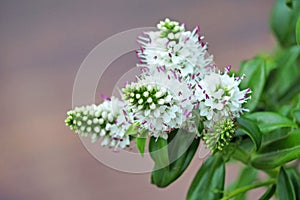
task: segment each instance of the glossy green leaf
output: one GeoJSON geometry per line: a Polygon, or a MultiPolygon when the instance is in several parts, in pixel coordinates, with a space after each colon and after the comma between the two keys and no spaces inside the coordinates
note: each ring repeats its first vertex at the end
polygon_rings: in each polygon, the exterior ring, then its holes
{"type": "Polygon", "coordinates": [[[271,18],[271,27],[277,39],[281,45],[281,46],[286,47],[293,45],[296,43],[295,36],[295,28],[297,19],[300,14],[300,3],[298,0],[294,0],[289,4],[293,6],[291,8],[286,5],[286,4],[285,0],[277,0],[277,1],[272,11],[271,18]]]}
{"type": "Polygon", "coordinates": [[[155,163],[154,170],[155,170],[170,166],[169,165],[168,145],[168,141],[160,137],[156,138],[155,137],[151,137],[149,143],[149,149],[150,155],[153,160],[155,163]]]}
{"type": "Polygon", "coordinates": [[[138,136],[136,138],[136,142],[137,148],[141,155],[142,157],[144,154],[146,143],[148,136],[148,131],[144,129],[145,130],[142,130],[140,131],[138,136]]]}
{"type": "Polygon", "coordinates": [[[290,104],[291,108],[290,112],[291,114],[291,116],[293,119],[294,120],[299,124],[300,124],[300,92],[296,95],[295,95],[292,101],[292,104],[290,104]]]}
{"type": "Polygon", "coordinates": [[[237,132],[240,132],[245,134],[249,136],[253,143],[256,151],[259,150],[262,142],[262,134],[255,122],[251,120],[244,117],[241,117],[237,119],[238,124],[238,128],[237,132]]]}
{"type": "Polygon", "coordinates": [[[284,51],[282,55],[278,57],[277,61],[278,63],[278,67],[270,80],[268,80],[267,89],[266,91],[268,95],[269,95],[271,100],[275,102],[275,104],[278,104],[278,101],[282,101],[285,100],[285,102],[290,100],[290,99],[294,97],[294,94],[290,92],[294,86],[296,90],[296,93],[298,89],[299,91],[300,70],[296,63],[297,59],[300,55],[300,47],[296,46],[294,46],[284,51]]]}
{"type": "Polygon", "coordinates": [[[266,190],[266,192],[258,199],[261,200],[268,200],[273,196],[276,191],[276,185],[275,184],[271,186],[266,190]]]}
{"type": "Polygon", "coordinates": [[[293,188],[295,192],[296,199],[300,199],[300,172],[295,168],[288,168],[290,169],[286,169],[286,171],[291,181],[293,188]]]}
{"type": "Polygon", "coordinates": [[[193,117],[193,121],[197,128],[197,135],[201,135],[204,128],[203,120],[201,116],[200,115],[199,110],[195,109],[192,112],[193,117]]]}
{"type": "Polygon", "coordinates": [[[258,152],[253,156],[252,157],[251,163],[255,168],[262,169],[270,169],[275,168],[295,159],[300,157],[300,130],[297,130],[292,132],[286,136],[280,138],[263,145],[259,152],[258,152]]]}
{"type": "Polygon", "coordinates": [[[262,133],[267,133],[274,130],[285,127],[297,128],[297,124],[288,118],[276,113],[272,112],[257,112],[249,114],[246,117],[253,120],[253,121],[257,122],[257,124],[262,133]]]}
{"type": "Polygon", "coordinates": [[[292,114],[295,120],[299,123],[300,123],[300,109],[296,109],[292,111],[292,114]]]}
{"type": "Polygon", "coordinates": [[[144,155],[145,147],[147,139],[148,138],[142,137],[137,137],[136,139],[136,143],[138,151],[139,151],[142,156],[144,155]]]}
{"type": "Polygon", "coordinates": [[[215,156],[210,156],[200,168],[195,177],[189,189],[186,200],[198,200],[204,198],[202,199],[209,200],[217,200],[221,198],[222,198],[223,194],[224,187],[225,173],[225,165],[223,159],[220,155],[213,155],[215,156]]]}
{"type": "Polygon", "coordinates": [[[259,57],[258,57],[251,60],[245,61],[241,64],[241,66],[239,74],[241,75],[245,74],[245,77],[241,83],[240,85],[241,89],[244,89],[249,88],[252,90],[251,99],[246,103],[245,107],[246,107],[251,110],[254,110],[258,103],[262,93],[266,80],[266,69],[265,60],[259,57]]]}
{"type": "Polygon", "coordinates": [[[296,28],[296,40],[299,47],[300,45],[300,18],[299,16],[297,21],[296,28]]]}
{"type": "Polygon", "coordinates": [[[186,169],[189,165],[198,147],[200,139],[195,139],[194,133],[189,133],[181,130],[177,132],[176,131],[170,132],[168,139],[167,144],[161,145],[166,147],[161,154],[158,147],[156,143],[157,142],[155,138],[150,138],[149,148],[150,154],[152,158],[155,163],[154,169],[151,175],[151,180],[152,184],[154,184],[159,187],[166,187],[180,177],[181,175],[186,169]],[[168,157],[168,164],[166,165],[161,163],[164,158],[159,157],[168,157]]]}
{"type": "Polygon", "coordinates": [[[281,167],[278,177],[277,182],[277,187],[279,200],[296,200],[296,198],[295,191],[294,191],[292,183],[288,175],[283,167],[281,167]]]}
{"type": "Polygon", "coordinates": [[[276,61],[276,57],[273,56],[275,55],[265,53],[263,54],[261,54],[258,56],[255,57],[263,60],[264,60],[265,64],[266,76],[267,78],[271,72],[278,67],[276,61]]]}
{"type": "MultiPolygon", "coordinates": [[[[235,190],[233,189],[241,188],[241,187],[249,185],[255,181],[258,171],[252,167],[246,166],[241,171],[238,177],[237,181],[236,181],[230,186],[230,190],[227,191],[229,192],[235,190]]],[[[246,199],[246,193],[241,193],[235,197],[235,200],[242,200],[246,199]]]]}
{"type": "Polygon", "coordinates": [[[291,111],[293,107],[292,105],[283,105],[280,109],[279,107],[278,114],[279,114],[283,116],[288,116],[291,111]]]}

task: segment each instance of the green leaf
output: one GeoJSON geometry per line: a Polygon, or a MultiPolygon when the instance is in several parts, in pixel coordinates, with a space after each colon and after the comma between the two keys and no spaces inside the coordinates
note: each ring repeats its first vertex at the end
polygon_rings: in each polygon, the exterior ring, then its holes
{"type": "Polygon", "coordinates": [[[282,107],[278,109],[278,113],[283,116],[288,116],[291,111],[293,107],[292,105],[283,105],[282,107]]]}
{"type": "Polygon", "coordinates": [[[270,169],[275,168],[295,159],[300,157],[300,130],[297,130],[292,132],[288,135],[277,139],[267,143],[263,145],[259,152],[252,156],[251,164],[256,168],[261,169],[270,169]]]}
{"type": "Polygon", "coordinates": [[[296,28],[296,40],[299,47],[300,45],[300,18],[299,16],[297,21],[296,28]]]}
{"type": "MultiPolygon", "coordinates": [[[[249,166],[247,166],[243,168],[240,173],[237,181],[235,182],[234,182],[229,191],[233,191],[235,189],[252,184],[256,178],[257,174],[258,171],[255,169],[249,166]]],[[[246,199],[246,193],[241,193],[235,197],[235,200],[242,200],[246,199]]]]}
{"type": "Polygon", "coordinates": [[[150,154],[152,158],[155,163],[154,169],[151,175],[151,180],[152,184],[154,184],[159,187],[166,187],[180,177],[181,175],[186,169],[189,165],[199,145],[199,139],[195,139],[195,134],[186,132],[182,130],[174,131],[169,134],[167,144],[161,145],[166,147],[163,152],[155,151],[159,149],[156,143],[156,139],[152,137],[150,140],[149,147],[150,154]],[[164,157],[168,157],[168,164],[166,165],[160,163],[164,162],[164,157]]]}
{"type": "Polygon", "coordinates": [[[223,194],[224,187],[225,173],[225,165],[223,159],[220,155],[214,155],[209,157],[201,167],[197,173],[189,189],[186,200],[197,200],[202,198],[202,197],[206,200],[217,200],[221,198],[222,198],[223,194]]]}
{"type": "Polygon", "coordinates": [[[203,120],[201,116],[200,115],[199,111],[196,110],[198,109],[194,109],[192,112],[192,114],[194,117],[193,116],[193,121],[197,128],[197,135],[201,135],[204,128],[203,120]]]}
{"type": "Polygon", "coordinates": [[[268,77],[271,72],[278,67],[276,61],[276,57],[274,57],[274,55],[266,53],[262,53],[264,54],[261,54],[255,57],[263,60],[264,60],[265,64],[266,73],[266,77],[268,77]]]}
{"type": "Polygon", "coordinates": [[[144,129],[145,130],[142,130],[138,136],[137,138],[136,136],[136,142],[137,148],[141,155],[142,157],[144,154],[146,142],[147,141],[148,131],[144,129]]]}
{"type": "Polygon", "coordinates": [[[292,104],[288,105],[291,106],[290,112],[291,114],[291,116],[295,122],[296,121],[299,125],[300,123],[300,92],[296,95],[295,95],[292,101],[292,104]]]}
{"type": "Polygon", "coordinates": [[[262,134],[259,129],[255,122],[251,120],[244,117],[241,117],[237,119],[238,124],[239,128],[237,129],[237,133],[243,133],[249,136],[253,143],[256,151],[259,150],[262,142],[262,134]]]}
{"type": "Polygon", "coordinates": [[[167,140],[164,139],[160,137],[156,138],[151,136],[149,144],[149,149],[150,155],[153,160],[155,163],[154,171],[155,170],[170,166],[169,165],[169,161],[168,148],[167,146],[168,144],[167,140]]]}
{"type": "Polygon", "coordinates": [[[295,191],[294,191],[292,183],[284,168],[282,166],[281,168],[278,176],[277,183],[277,188],[278,192],[279,200],[296,200],[296,198],[295,191]]]}
{"type": "Polygon", "coordinates": [[[295,123],[291,120],[286,117],[285,117],[273,112],[257,112],[253,113],[246,115],[246,117],[256,122],[257,122],[257,124],[262,133],[267,133],[274,130],[285,127],[297,128],[297,124],[295,123]]]}
{"type": "Polygon", "coordinates": [[[289,4],[292,4],[292,9],[287,6],[285,0],[277,0],[277,1],[272,11],[271,18],[271,27],[277,39],[281,45],[281,46],[286,47],[296,44],[295,37],[295,28],[297,19],[300,13],[300,4],[298,0],[291,0],[293,1],[289,4]]]}
{"type": "Polygon", "coordinates": [[[291,90],[293,86],[297,89],[295,91],[299,90],[300,71],[298,66],[297,65],[296,61],[300,54],[300,47],[296,46],[293,46],[287,50],[280,56],[279,56],[277,61],[278,65],[278,66],[277,70],[273,73],[271,79],[268,80],[267,87],[267,91],[266,91],[270,97],[270,99],[274,101],[276,105],[281,99],[289,100],[289,98],[293,98],[294,96],[295,95],[290,96],[291,90]]]}
{"type": "Polygon", "coordinates": [[[244,73],[245,77],[243,80],[240,85],[241,89],[244,89],[249,88],[253,91],[251,95],[251,99],[246,103],[245,107],[247,107],[250,111],[254,110],[258,103],[264,87],[266,80],[266,69],[265,60],[260,57],[259,57],[254,58],[254,59],[242,62],[239,74],[242,76],[244,73]]]}
{"type": "Polygon", "coordinates": [[[292,184],[294,191],[295,191],[296,199],[300,199],[300,175],[299,171],[295,168],[288,168],[290,169],[286,169],[287,174],[288,174],[292,184]]]}
{"type": "Polygon", "coordinates": [[[292,114],[295,120],[299,123],[300,123],[300,109],[294,109],[292,112],[292,114]]]}
{"type": "Polygon", "coordinates": [[[136,139],[136,143],[138,151],[139,151],[142,156],[144,155],[145,147],[147,138],[141,137],[137,137],[136,139]]]}
{"type": "Polygon", "coordinates": [[[261,196],[259,200],[268,200],[273,196],[276,191],[276,185],[275,184],[271,186],[270,186],[265,193],[261,196]]]}
{"type": "Polygon", "coordinates": [[[140,123],[136,122],[131,125],[129,127],[126,131],[125,134],[128,135],[133,135],[137,134],[139,128],[139,124],[140,123]]]}

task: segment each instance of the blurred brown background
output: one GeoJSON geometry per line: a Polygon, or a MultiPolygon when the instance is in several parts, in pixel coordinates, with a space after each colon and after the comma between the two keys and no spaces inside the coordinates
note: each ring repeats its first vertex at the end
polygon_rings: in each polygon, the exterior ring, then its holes
{"type": "MultiPolygon", "coordinates": [[[[185,195],[193,177],[201,163],[198,159],[194,159],[187,172],[176,182],[167,189],[159,189],[150,184],[150,174],[142,174],[138,175],[122,173],[106,167],[96,160],[86,151],[81,142],[64,124],[65,112],[71,108],[73,83],[77,71],[82,61],[97,44],[112,35],[125,30],[138,27],[151,26],[167,16],[185,23],[189,29],[199,24],[210,45],[210,50],[215,56],[215,60],[219,66],[231,64],[237,68],[240,61],[252,57],[259,51],[271,49],[274,43],[269,30],[268,19],[273,0],[255,0],[251,1],[241,0],[222,0],[218,1],[200,0],[173,1],[145,0],[111,1],[47,0],[28,0],[24,1],[10,0],[0,0],[0,77],[1,105],[0,125],[1,129],[0,150],[0,200],[39,199],[47,200],[54,199],[79,200],[84,199],[90,200],[103,199],[141,199],[141,194],[143,199],[184,199],[185,195]]],[[[133,54],[129,54],[124,61],[112,64],[129,70],[137,60],[133,54]]],[[[111,79],[111,82],[103,82],[100,89],[107,92],[115,82],[115,73],[111,79]]],[[[228,172],[231,177],[236,176],[235,166],[228,168],[228,172]]],[[[106,77],[112,77],[108,71],[106,77]]],[[[256,199],[255,195],[250,199],[256,199]]]]}

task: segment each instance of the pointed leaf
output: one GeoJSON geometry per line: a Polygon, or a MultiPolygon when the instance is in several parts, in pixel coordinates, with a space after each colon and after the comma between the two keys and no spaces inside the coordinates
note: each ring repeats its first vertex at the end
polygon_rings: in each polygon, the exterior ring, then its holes
{"type": "Polygon", "coordinates": [[[128,135],[133,135],[137,134],[138,130],[139,124],[140,123],[136,122],[132,124],[131,124],[127,130],[126,130],[125,134],[128,135]]]}
{"type": "Polygon", "coordinates": [[[262,133],[267,133],[274,130],[285,127],[297,128],[297,124],[295,123],[291,120],[286,117],[282,116],[279,114],[272,112],[254,112],[256,113],[252,113],[245,116],[250,119],[251,119],[256,122],[257,122],[257,124],[262,133]]]}
{"type": "Polygon", "coordinates": [[[150,140],[149,145],[149,149],[150,155],[153,160],[155,163],[154,171],[155,170],[160,169],[165,167],[167,166],[168,168],[169,164],[168,147],[167,148],[168,143],[167,140],[164,139],[160,137],[159,138],[151,137],[150,140]]]}
{"type": "Polygon", "coordinates": [[[225,165],[223,160],[221,156],[219,155],[214,155],[209,157],[201,167],[197,173],[189,189],[186,200],[198,200],[204,198],[206,199],[204,200],[217,200],[221,198],[222,198],[223,194],[224,187],[225,173],[225,165]]]}
{"type": "Polygon", "coordinates": [[[299,171],[295,168],[288,168],[290,169],[286,169],[287,174],[288,174],[292,184],[294,191],[295,191],[296,199],[300,199],[300,175],[299,171]]]}
{"type": "Polygon", "coordinates": [[[296,38],[298,46],[300,46],[300,18],[299,16],[297,21],[296,28],[296,38]]]}
{"type": "Polygon", "coordinates": [[[144,155],[145,147],[147,138],[143,137],[137,137],[136,139],[136,143],[138,151],[139,151],[142,156],[144,155]]]}
{"type": "Polygon", "coordinates": [[[251,120],[243,117],[237,119],[239,127],[237,131],[237,132],[241,132],[248,135],[254,144],[255,149],[256,151],[260,148],[262,140],[262,134],[254,121],[251,120]]]}
{"type": "Polygon", "coordinates": [[[279,200],[296,200],[296,198],[295,191],[294,191],[292,183],[284,168],[282,166],[281,168],[278,176],[277,183],[277,188],[278,192],[279,200]]]}
{"type": "Polygon", "coordinates": [[[290,46],[295,44],[295,31],[296,21],[299,15],[300,11],[300,4],[298,0],[291,0],[289,1],[293,1],[289,4],[292,5],[292,8],[288,7],[286,4],[285,0],[277,0],[277,1],[272,11],[271,20],[271,27],[277,39],[281,45],[281,46],[286,47],[290,46]]]}
{"type": "Polygon", "coordinates": [[[136,138],[136,142],[137,148],[141,155],[142,156],[144,155],[145,147],[148,136],[148,131],[145,129],[144,129],[140,131],[138,136],[136,138]]]}
{"type": "Polygon", "coordinates": [[[300,47],[298,46],[293,46],[288,49],[284,51],[283,51],[282,55],[278,56],[277,61],[278,68],[276,69],[276,73],[274,73],[272,77],[269,81],[267,85],[267,91],[266,91],[270,97],[274,102],[279,101],[285,100],[286,101],[294,97],[294,95],[290,96],[291,88],[294,86],[297,92],[299,89],[300,70],[297,64],[297,60],[300,55],[300,47]],[[287,81],[284,80],[289,80],[287,81]]]}
{"type": "Polygon", "coordinates": [[[161,162],[159,157],[165,155],[155,154],[154,149],[152,146],[155,139],[150,140],[149,147],[150,154],[155,163],[154,169],[151,175],[151,180],[152,184],[154,184],[159,187],[166,187],[180,177],[181,175],[186,169],[189,165],[198,147],[200,139],[194,139],[194,134],[179,130],[178,132],[174,131],[170,133],[168,139],[167,152],[169,160],[169,165],[164,166],[160,168],[156,166],[161,166],[159,162],[161,162]]]}
{"type": "Polygon", "coordinates": [[[266,71],[265,60],[259,57],[258,57],[251,60],[245,61],[241,64],[240,72],[238,73],[242,76],[244,73],[245,77],[243,80],[240,85],[241,89],[244,89],[249,88],[253,91],[251,95],[251,99],[247,102],[245,107],[246,107],[251,110],[254,110],[258,103],[264,87],[266,80],[266,71]]]}
{"type": "Polygon", "coordinates": [[[265,193],[261,196],[259,200],[268,200],[273,196],[276,191],[276,185],[275,184],[271,186],[270,186],[265,193]]]}
{"type": "Polygon", "coordinates": [[[288,135],[272,141],[262,146],[261,150],[255,154],[252,158],[251,163],[255,168],[262,169],[270,169],[275,168],[295,159],[300,157],[300,130],[297,130],[292,132],[288,135]]]}

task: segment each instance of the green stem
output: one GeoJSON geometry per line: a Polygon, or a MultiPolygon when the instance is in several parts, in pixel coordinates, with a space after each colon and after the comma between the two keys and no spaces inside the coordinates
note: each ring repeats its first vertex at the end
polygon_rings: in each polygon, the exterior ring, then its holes
{"type": "Polygon", "coordinates": [[[277,176],[279,172],[279,169],[281,168],[274,168],[276,169],[262,170],[270,176],[268,177],[277,177],[277,176]]]}
{"type": "Polygon", "coordinates": [[[256,188],[269,185],[275,183],[275,179],[270,179],[270,180],[263,182],[258,183],[239,188],[233,191],[226,194],[226,196],[225,196],[220,200],[228,200],[237,195],[241,193],[243,193],[256,188]]]}
{"type": "Polygon", "coordinates": [[[239,147],[236,147],[235,151],[232,156],[235,159],[240,161],[246,165],[250,164],[249,163],[250,158],[250,154],[248,153],[243,149],[239,147]]]}

